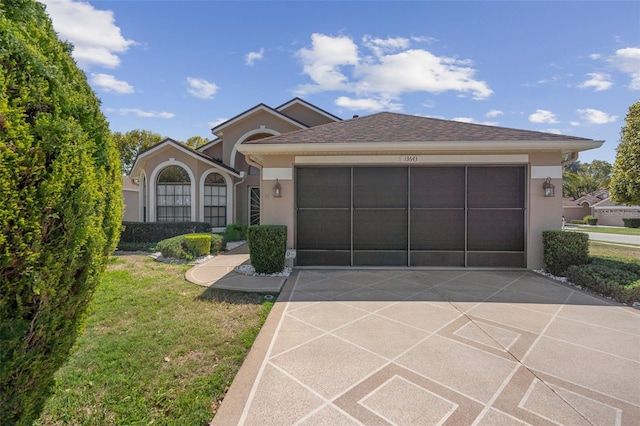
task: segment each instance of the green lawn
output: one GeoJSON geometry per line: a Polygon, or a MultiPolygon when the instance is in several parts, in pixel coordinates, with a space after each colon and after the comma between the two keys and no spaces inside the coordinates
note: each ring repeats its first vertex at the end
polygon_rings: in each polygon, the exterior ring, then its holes
{"type": "Polygon", "coordinates": [[[631,235],[636,235],[640,236],[640,228],[614,227],[586,226],[567,225],[565,229],[570,230],[589,232],[606,233],[610,234],[631,235]]]}
{"type": "Polygon", "coordinates": [[[184,276],[187,266],[158,263],[143,255],[115,256],[94,296],[83,335],[79,338],[70,361],[57,373],[55,390],[37,425],[121,425],[132,424],[203,425],[210,422],[273,304],[260,295],[205,289],[186,282],[184,276]]]}
{"type": "Polygon", "coordinates": [[[636,248],[605,243],[594,241],[590,241],[589,246],[589,252],[590,256],[600,258],[615,260],[630,263],[640,263],[640,247],[636,248]]]}

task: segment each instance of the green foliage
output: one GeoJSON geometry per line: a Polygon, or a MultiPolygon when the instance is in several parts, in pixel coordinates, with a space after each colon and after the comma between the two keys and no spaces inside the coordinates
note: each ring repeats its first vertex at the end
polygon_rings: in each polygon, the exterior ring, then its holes
{"type": "Polygon", "coordinates": [[[580,265],[589,263],[589,240],[587,234],[577,232],[555,231],[543,231],[544,258],[545,270],[550,273],[557,276],[563,275],[567,268],[572,265],[580,265]]]}
{"type": "Polygon", "coordinates": [[[591,163],[585,163],[575,162],[566,167],[563,171],[563,196],[577,199],[583,196],[601,189],[609,188],[612,172],[612,165],[605,161],[595,160],[591,163]]]}
{"type": "Polygon", "coordinates": [[[625,120],[625,125],[621,131],[621,139],[617,149],[610,189],[612,199],[617,203],[629,205],[640,205],[640,101],[638,101],[630,107],[625,120]]]}
{"type": "Polygon", "coordinates": [[[114,132],[112,136],[117,147],[121,161],[122,172],[126,174],[129,172],[136,158],[139,153],[150,148],[163,140],[163,138],[160,134],[154,133],[148,130],[143,130],[137,129],[124,133],[118,132],[114,132]]]}
{"type": "Polygon", "coordinates": [[[211,238],[211,245],[210,254],[214,255],[218,254],[222,251],[226,244],[225,239],[224,237],[218,234],[210,234],[211,238]]]}
{"type": "Polygon", "coordinates": [[[640,302],[640,265],[633,263],[629,263],[613,260],[595,258],[591,264],[583,265],[576,265],[568,267],[566,271],[566,277],[574,284],[579,285],[608,297],[611,297],[620,302],[631,304],[635,302],[640,302]]]}
{"type": "Polygon", "coordinates": [[[248,228],[248,239],[250,250],[251,265],[253,266],[257,273],[270,274],[281,272],[284,268],[284,260],[286,251],[287,231],[287,227],[282,225],[253,225],[248,228]]]}
{"type": "Polygon", "coordinates": [[[180,235],[163,240],[159,242],[155,245],[155,249],[161,252],[163,257],[187,260],[192,260],[198,257],[204,256],[208,254],[219,254],[224,245],[224,240],[222,236],[216,234],[204,233],[200,234],[190,234],[180,235]]]}
{"type": "Polygon", "coordinates": [[[160,251],[163,257],[168,258],[180,259],[187,260],[192,260],[196,257],[186,249],[185,243],[185,239],[186,235],[179,235],[158,242],[156,246],[156,250],[160,251]]]}
{"type": "Polygon", "coordinates": [[[206,139],[200,136],[193,136],[189,138],[188,138],[184,145],[186,145],[193,149],[196,149],[210,142],[206,139]]]}
{"type": "Polygon", "coordinates": [[[246,240],[247,236],[247,232],[248,226],[244,224],[240,223],[234,223],[227,226],[225,232],[225,238],[227,242],[239,241],[246,240]]]}
{"type": "Polygon", "coordinates": [[[573,219],[569,221],[571,222],[569,223],[574,224],[586,224],[585,220],[581,219],[573,219]]]}
{"type": "Polygon", "coordinates": [[[583,217],[583,222],[589,225],[597,225],[597,221],[599,220],[592,215],[587,215],[583,217]]]}
{"type": "Polygon", "coordinates": [[[211,225],[205,222],[122,222],[122,232],[120,236],[120,247],[124,243],[156,243],[160,241],[174,236],[192,233],[206,233],[211,231],[211,225]]]}
{"type": "Polygon", "coordinates": [[[625,227],[630,228],[640,228],[640,218],[623,218],[623,223],[625,227]]]}
{"type": "Polygon", "coordinates": [[[0,424],[30,424],[38,415],[51,388],[54,372],[65,362],[81,328],[87,306],[118,240],[123,209],[122,202],[120,160],[98,100],[70,55],[70,46],[58,40],[43,5],[31,0],[5,0],[0,3],[0,195],[0,354],[0,424]]]}
{"type": "Polygon", "coordinates": [[[196,257],[200,257],[205,256],[210,254],[212,238],[211,239],[211,234],[191,234],[185,236],[184,243],[187,252],[191,254],[196,257]]]}

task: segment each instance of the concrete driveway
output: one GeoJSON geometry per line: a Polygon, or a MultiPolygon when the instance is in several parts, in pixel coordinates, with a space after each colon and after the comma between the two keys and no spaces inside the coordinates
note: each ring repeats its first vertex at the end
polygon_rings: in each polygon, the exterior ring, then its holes
{"type": "Polygon", "coordinates": [[[307,270],[298,270],[289,279],[213,422],[217,425],[546,425],[640,425],[640,310],[622,306],[527,271],[307,270]]]}

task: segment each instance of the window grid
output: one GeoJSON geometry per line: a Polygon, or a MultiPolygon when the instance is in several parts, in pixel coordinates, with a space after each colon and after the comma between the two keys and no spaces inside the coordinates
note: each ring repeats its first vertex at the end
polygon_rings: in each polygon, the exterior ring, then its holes
{"type": "Polygon", "coordinates": [[[227,224],[226,215],[227,217],[227,188],[223,177],[217,173],[212,173],[205,179],[204,194],[204,221],[212,225],[212,227],[225,227],[227,224]]]}

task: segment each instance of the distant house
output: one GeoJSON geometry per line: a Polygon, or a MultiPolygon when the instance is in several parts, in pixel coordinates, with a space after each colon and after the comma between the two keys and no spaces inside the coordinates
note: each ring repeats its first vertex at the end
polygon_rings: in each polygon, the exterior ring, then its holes
{"type": "Polygon", "coordinates": [[[601,189],[574,200],[567,198],[563,198],[563,214],[567,222],[576,219],[581,219],[587,215],[591,215],[598,219],[598,225],[613,226],[623,226],[622,218],[640,218],[640,206],[625,206],[615,203],[610,197],[608,189],[601,189]]]}
{"type": "Polygon", "coordinates": [[[211,129],[216,139],[195,150],[168,139],[137,155],[130,177],[139,187],[138,198],[127,201],[127,212],[141,221],[206,221],[217,231],[234,222],[287,225],[288,232],[287,248],[295,249],[298,266],[510,267],[535,269],[542,267],[542,231],[561,228],[562,155],[600,147],[603,141],[546,133],[465,123],[386,112],[344,120],[296,97],[275,109],[262,103],[211,129]],[[550,184],[557,188],[557,195],[543,188],[550,184]]]}

